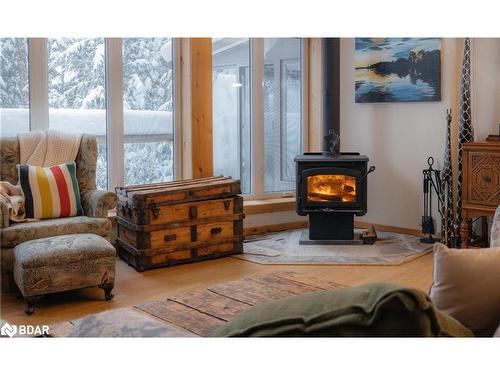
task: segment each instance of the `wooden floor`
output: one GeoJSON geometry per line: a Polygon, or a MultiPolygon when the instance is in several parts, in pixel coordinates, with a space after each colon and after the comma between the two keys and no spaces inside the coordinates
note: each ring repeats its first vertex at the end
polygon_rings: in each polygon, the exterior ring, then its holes
{"type": "Polygon", "coordinates": [[[30,316],[24,315],[24,303],[12,293],[1,293],[0,317],[14,324],[50,324],[75,319],[90,314],[116,308],[127,307],[146,302],[162,299],[184,291],[195,289],[204,289],[217,283],[226,282],[261,273],[281,271],[294,271],[350,286],[383,281],[405,285],[428,291],[432,281],[432,253],[400,266],[338,266],[304,265],[300,266],[286,265],[262,265],[229,257],[220,259],[148,271],[139,273],[120,260],[117,260],[117,273],[116,286],[114,290],[115,298],[108,302],[104,301],[102,289],[92,288],[79,291],[57,294],[41,300],[34,314],[30,316]]]}

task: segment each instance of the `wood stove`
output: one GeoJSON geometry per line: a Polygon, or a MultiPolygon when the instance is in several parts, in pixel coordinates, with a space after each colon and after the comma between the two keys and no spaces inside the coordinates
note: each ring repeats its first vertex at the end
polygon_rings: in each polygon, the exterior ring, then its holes
{"type": "Polygon", "coordinates": [[[308,239],[313,241],[324,240],[345,243],[363,243],[360,239],[354,239],[354,216],[360,216],[365,214],[367,210],[367,174],[374,169],[367,169],[368,157],[354,153],[342,153],[336,156],[320,153],[306,153],[295,158],[296,166],[296,209],[298,214],[304,216],[309,214],[309,238],[302,238],[301,243],[308,243],[308,239]]]}
{"type": "Polygon", "coordinates": [[[357,153],[340,153],[340,100],[339,90],[340,86],[339,67],[339,39],[333,38],[323,38],[323,125],[324,141],[323,152],[313,153],[306,153],[295,157],[296,167],[296,212],[302,216],[309,215],[309,232],[304,232],[300,244],[363,244],[362,239],[354,237],[354,216],[360,216],[365,214],[367,210],[367,175],[375,170],[375,166],[368,169],[368,157],[357,153]]]}

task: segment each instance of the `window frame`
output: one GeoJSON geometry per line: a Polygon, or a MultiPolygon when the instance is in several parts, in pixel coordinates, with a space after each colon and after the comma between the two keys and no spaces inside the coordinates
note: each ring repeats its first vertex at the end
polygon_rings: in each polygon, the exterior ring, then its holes
{"type": "MultiPolygon", "coordinates": [[[[106,118],[106,129],[108,190],[112,190],[116,186],[123,186],[124,166],[123,108],[122,55],[122,38],[105,38],[106,48],[106,95],[107,99],[106,118]],[[112,94],[113,90],[119,93],[112,94]]],[[[271,192],[264,193],[264,116],[262,99],[263,95],[264,59],[264,38],[249,38],[250,66],[250,87],[251,159],[250,180],[251,194],[245,195],[244,200],[257,200],[290,197],[294,197],[295,191],[271,192]]],[[[172,42],[173,68],[174,136],[174,179],[190,178],[192,173],[192,160],[183,158],[192,145],[190,112],[191,104],[187,94],[184,79],[191,83],[190,77],[184,77],[191,70],[190,52],[186,51],[185,40],[190,44],[190,39],[171,38],[172,42]],[[187,97],[183,103],[182,97],[187,97]]],[[[30,130],[45,130],[49,128],[48,102],[48,61],[47,38],[28,38],[28,57],[30,88],[30,130]]],[[[310,43],[308,38],[301,38],[301,98],[302,152],[309,151],[309,131],[313,130],[309,121],[309,67],[310,43]]]]}
{"type": "MultiPolygon", "coordinates": [[[[124,148],[125,140],[124,136],[123,105],[123,73],[122,38],[105,38],[106,88],[106,123],[107,169],[107,190],[114,191],[115,186],[124,186],[124,148]]],[[[48,38],[28,38],[29,95],[30,131],[49,129],[48,80],[48,38]]],[[[181,72],[180,39],[171,37],[172,43],[173,73],[173,119],[174,165],[173,176],[174,180],[181,179],[183,171],[182,158],[181,113],[181,83],[180,78],[181,72]]]]}
{"type": "MultiPolygon", "coordinates": [[[[264,178],[265,174],[264,151],[264,110],[263,103],[264,57],[264,38],[250,38],[250,54],[251,106],[251,143],[251,193],[243,196],[245,200],[259,200],[292,197],[295,197],[295,190],[272,192],[265,192],[265,183],[264,178]]],[[[309,64],[309,43],[308,38],[301,38],[301,103],[302,107],[301,116],[302,133],[301,138],[302,153],[308,151],[309,118],[308,97],[309,72],[308,68],[309,64]]],[[[279,71],[274,73],[281,75],[280,66],[279,71]]],[[[282,110],[280,102],[280,117],[282,110]]]]}
{"type": "MultiPolygon", "coordinates": [[[[280,183],[294,183],[295,175],[295,167],[292,171],[288,171],[286,166],[281,163],[281,160],[286,157],[288,147],[286,141],[287,140],[288,124],[287,114],[286,110],[288,106],[288,88],[286,80],[289,65],[297,62],[296,59],[282,59],[279,64],[280,88],[280,106],[279,110],[280,122],[280,169],[280,183]],[[290,172],[290,175],[286,174],[290,172]]],[[[304,150],[304,140],[303,134],[300,138],[300,147],[301,151],[304,150]]],[[[300,93],[301,101],[302,99],[302,88],[303,82],[301,82],[300,93]]],[[[302,68],[301,64],[302,56],[298,61],[302,73],[302,68]]],[[[303,126],[302,122],[303,120],[301,116],[301,129],[303,126]]],[[[301,113],[302,111],[302,102],[301,104],[301,113]]]]}

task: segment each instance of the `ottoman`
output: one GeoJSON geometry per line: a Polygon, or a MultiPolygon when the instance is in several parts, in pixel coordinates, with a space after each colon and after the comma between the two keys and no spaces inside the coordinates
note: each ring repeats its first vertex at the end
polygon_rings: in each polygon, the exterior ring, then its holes
{"type": "Polygon", "coordinates": [[[14,279],[27,305],[26,314],[32,314],[34,310],[34,305],[37,300],[46,294],[97,286],[104,290],[105,301],[114,298],[111,292],[114,286],[115,272],[116,250],[108,241],[98,235],[90,234],[72,234],[27,241],[16,246],[13,251],[13,273],[14,279]]]}

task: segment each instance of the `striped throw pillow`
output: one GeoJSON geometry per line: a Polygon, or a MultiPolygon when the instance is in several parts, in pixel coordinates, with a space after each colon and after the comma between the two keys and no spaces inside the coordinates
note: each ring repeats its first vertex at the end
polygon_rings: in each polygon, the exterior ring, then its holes
{"type": "Polygon", "coordinates": [[[44,219],[82,215],[83,211],[80,199],[80,193],[76,176],[76,166],[74,162],[48,167],[41,167],[26,165],[21,165],[19,169],[19,177],[25,200],[25,206],[26,218],[44,219]]]}

